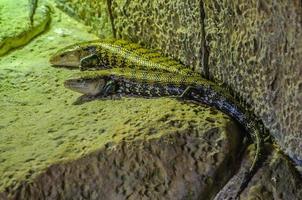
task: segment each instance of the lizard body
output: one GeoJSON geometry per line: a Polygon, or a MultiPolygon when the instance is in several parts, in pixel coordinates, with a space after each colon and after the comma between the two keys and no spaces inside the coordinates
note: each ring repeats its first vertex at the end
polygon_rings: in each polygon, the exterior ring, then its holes
{"type": "Polygon", "coordinates": [[[163,56],[156,50],[151,50],[144,48],[140,45],[123,40],[112,40],[108,39],[106,40],[100,40],[85,42],[69,46],[61,50],[51,57],[50,62],[52,65],[61,66],[72,68],[77,68],[80,66],[80,70],[96,70],[112,68],[126,68],[144,70],[146,69],[151,70],[158,70],[164,72],[178,73],[184,75],[190,75],[196,73],[189,69],[179,62],[167,57],[163,56]]]}
{"type": "Polygon", "coordinates": [[[75,91],[90,95],[96,95],[100,98],[110,95],[120,94],[125,96],[144,97],[176,97],[179,99],[189,100],[194,102],[201,103],[216,107],[216,108],[229,115],[242,125],[244,128],[250,135],[256,147],[256,153],[249,171],[244,177],[238,193],[238,196],[246,186],[258,167],[261,158],[263,142],[263,135],[260,134],[260,129],[255,122],[252,114],[245,111],[235,99],[222,88],[210,81],[203,79],[198,76],[185,76],[181,75],[157,72],[152,72],[133,69],[129,69],[117,68],[117,69],[94,71],[85,71],[81,73],[81,78],[71,79],[65,81],[65,87],[66,87],[75,91]],[[87,85],[94,90],[90,90],[88,94],[87,85]],[[86,88],[84,88],[80,86],[85,86],[86,88]]]}
{"type": "Polygon", "coordinates": [[[243,109],[240,105],[227,91],[211,81],[201,78],[200,74],[195,73],[178,62],[166,57],[162,56],[156,50],[147,50],[136,44],[122,40],[98,40],[72,45],[60,51],[49,60],[53,65],[62,66],[66,66],[70,68],[81,68],[81,78],[65,80],[65,87],[91,97],[104,98],[111,95],[120,95],[140,97],[176,97],[179,99],[187,99],[199,103],[203,103],[214,107],[229,115],[241,124],[250,135],[256,147],[256,153],[249,171],[245,175],[239,189],[238,195],[242,192],[257,169],[260,163],[264,135],[260,135],[260,128],[258,127],[253,115],[247,110],[243,109]]]}

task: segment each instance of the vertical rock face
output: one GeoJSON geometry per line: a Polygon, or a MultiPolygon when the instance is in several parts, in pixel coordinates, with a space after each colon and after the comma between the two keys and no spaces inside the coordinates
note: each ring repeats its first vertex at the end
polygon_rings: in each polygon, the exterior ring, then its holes
{"type": "Polygon", "coordinates": [[[189,66],[197,71],[201,71],[200,67],[202,59],[202,47],[201,45],[203,36],[201,31],[202,29],[200,6],[200,1],[196,0],[184,0],[164,1],[160,0],[150,1],[140,0],[136,1],[120,0],[112,0],[112,13],[117,37],[121,38],[125,38],[135,42],[143,43],[145,46],[153,48],[159,48],[165,54],[178,59],[186,65],[189,66]]]}
{"type": "MultiPolygon", "coordinates": [[[[298,0],[288,1],[284,0],[277,2],[270,0],[266,1],[260,0],[245,1],[241,0],[226,0],[220,1],[214,0],[194,1],[151,1],[111,0],[109,6],[113,27],[113,31],[117,37],[126,39],[141,43],[148,47],[159,48],[166,54],[178,59],[195,70],[207,76],[219,83],[225,83],[231,88],[254,109],[255,114],[261,119],[279,144],[296,162],[302,165],[302,87],[302,68],[300,62],[302,58],[302,3],[298,0]]],[[[85,9],[86,15],[94,13],[101,8],[97,6],[83,6],[83,2],[76,4],[74,0],[64,0],[67,4],[73,1],[74,13],[87,22],[90,18],[77,12],[77,9],[85,9]]],[[[88,5],[93,5],[92,1],[88,1],[88,5]]],[[[103,18],[108,21],[109,16],[103,18]]],[[[101,20],[102,16],[96,16],[101,20]]]]}
{"type": "Polygon", "coordinates": [[[205,1],[205,10],[206,16],[205,31],[210,54],[209,55],[209,66],[210,74],[217,82],[221,81],[228,84],[232,88],[248,103],[254,108],[256,115],[260,117],[277,141],[286,151],[291,157],[302,163],[302,103],[302,67],[300,62],[302,58],[302,8],[301,1],[280,1],[277,3],[274,1],[237,1],[225,0],[223,1],[205,1]]]}
{"type": "Polygon", "coordinates": [[[101,37],[104,37],[113,36],[112,29],[112,25],[110,19],[110,17],[107,4],[107,0],[88,0],[90,1],[82,0],[56,0],[58,7],[62,9],[70,15],[76,18],[81,20],[87,25],[92,27],[92,31],[96,33],[101,37]]]}

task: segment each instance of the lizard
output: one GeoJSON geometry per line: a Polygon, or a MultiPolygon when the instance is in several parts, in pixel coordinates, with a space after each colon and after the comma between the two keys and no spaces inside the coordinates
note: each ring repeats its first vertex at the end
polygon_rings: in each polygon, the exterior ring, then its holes
{"type": "Polygon", "coordinates": [[[136,97],[174,97],[180,100],[188,100],[213,106],[230,116],[242,125],[244,128],[250,135],[255,145],[256,149],[252,164],[249,170],[244,176],[237,194],[237,198],[247,185],[249,181],[259,167],[263,152],[264,135],[261,134],[260,128],[255,120],[253,115],[241,107],[239,103],[225,90],[213,82],[201,78],[197,75],[186,76],[177,74],[157,72],[152,72],[144,70],[132,69],[114,68],[114,69],[94,71],[87,71],[81,72],[80,78],[69,79],[64,82],[65,87],[77,92],[84,94],[84,97],[101,98],[106,98],[109,96],[116,95],[136,97]]]}
{"type": "Polygon", "coordinates": [[[78,69],[82,70],[82,78],[71,79],[64,82],[66,88],[85,94],[78,99],[77,103],[97,98],[106,98],[110,96],[118,95],[142,97],[163,97],[161,96],[175,97],[179,99],[188,99],[213,106],[228,114],[241,124],[251,136],[256,147],[256,153],[249,171],[245,175],[239,189],[237,196],[238,197],[245,187],[259,166],[263,151],[262,150],[264,134],[257,125],[256,117],[249,111],[245,109],[224,89],[211,81],[201,78],[201,75],[187,68],[179,62],[163,56],[156,50],[148,50],[137,44],[123,40],[110,39],[100,40],[90,41],[68,46],[60,50],[50,58],[50,63],[55,66],[64,67],[71,69],[78,69]]]}
{"type": "Polygon", "coordinates": [[[158,50],[152,49],[153,50],[147,49],[138,44],[123,40],[109,39],[102,40],[97,40],[79,43],[68,46],[60,50],[50,58],[50,63],[55,66],[60,67],[66,67],[70,69],[76,69],[80,68],[80,70],[96,70],[112,68],[129,68],[155,70],[180,74],[185,75],[197,74],[192,70],[187,68],[179,62],[171,58],[163,56],[161,54],[158,50]]]}

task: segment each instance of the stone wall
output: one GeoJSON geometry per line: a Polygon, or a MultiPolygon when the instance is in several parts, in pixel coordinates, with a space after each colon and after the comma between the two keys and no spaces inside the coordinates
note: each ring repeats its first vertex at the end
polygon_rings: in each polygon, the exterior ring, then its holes
{"type": "Polygon", "coordinates": [[[249,105],[254,108],[254,112],[264,123],[283,150],[302,166],[302,68],[299,62],[302,58],[302,3],[298,0],[289,1],[285,0],[274,1],[252,0],[248,2],[243,0],[203,0],[205,1],[189,0],[183,1],[109,0],[107,16],[101,15],[97,16],[98,22],[91,22],[91,16],[97,12],[104,12],[106,7],[104,1],[101,8],[92,3],[97,0],[84,1],[80,0],[58,0],[63,6],[69,5],[74,10],[74,14],[86,22],[98,26],[103,19],[107,22],[110,18],[113,25],[111,29],[114,36],[138,42],[148,47],[159,48],[166,54],[175,58],[218,83],[227,85],[233,90],[249,105]],[[77,11],[84,8],[86,14],[77,11]]]}
{"type": "Polygon", "coordinates": [[[113,37],[112,25],[111,23],[110,16],[107,3],[107,0],[91,0],[87,1],[83,0],[56,0],[58,7],[65,11],[68,14],[73,17],[74,17],[79,20],[85,22],[85,24],[91,27],[91,31],[95,32],[100,37],[108,37],[109,34],[113,37]]]}
{"type": "Polygon", "coordinates": [[[302,67],[300,62],[302,58],[302,8],[301,1],[294,0],[292,1],[281,0],[277,2],[270,0],[263,1],[255,0],[251,1],[235,0],[212,1],[206,0],[204,9],[206,14],[205,25],[205,29],[209,54],[208,64],[211,77],[217,82],[221,81],[228,84],[233,90],[240,94],[243,99],[255,109],[255,113],[259,116],[276,140],[287,153],[298,162],[302,163],[302,67]]]}
{"type": "MultiPolygon", "coordinates": [[[[81,0],[57,0],[59,7],[66,11],[73,16],[84,21],[88,25],[94,24],[98,26],[103,17],[99,17],[97,23],[93,23],[94,13],[104,13],[108,7],[108,16],[104,17],[105,22],[112,18],[113,27],[106,26],[112,30],[112,35],[129,40],[140,43],[150,48],[160,49],[165,54],[178,59],[188,66],[197,71],[204,70],[199,66],[203,66],[203,46],[200,46],[203,42],[202,23],[202,14],[200,8],[200,2],[196,0],[161,1],[161,0],[150,1],[138,0],[140,1],[118,0],[108,0],[106,5],[105,0],[93,0],[87,1],[81,0]],[[101,9],[99,5],[103,5],[101,9]],[[79,12],[81,9],[83,12],[79,12]]],[[[96,32],[101,35],[106,35],[99,32],[100,28],[95,28],[96,32]]]]}
{"type": "Polygon", "coordinates": [[[200,11],[200,2],[197,0],[184,0],[164,1],[160,0],[148,1],[141,0],[137,1],[117,0],[113,0],[112,7],[112,13],[117,37],[128,39],[132,41],[141,43],[151,48],[158,48],[165,54],[178,59],[186,65],[198,71],[201,71],[202,57],[202,47],[201,45],[203,40],[202,25],[202,15],[200,11]]]}

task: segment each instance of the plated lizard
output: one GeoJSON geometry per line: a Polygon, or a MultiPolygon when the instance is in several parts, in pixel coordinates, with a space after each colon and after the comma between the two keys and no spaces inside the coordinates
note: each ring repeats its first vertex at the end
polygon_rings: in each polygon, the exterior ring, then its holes
{"type": "Polygon", "coordinates": [[[88,71],[82,72],[80,78],[70,79],[65,81],[65,87],[77,92],[81,93],[89,97],[96,98],[106,98],[111,95],[117,95],[135,97],[174,97],[181,100],[187,100],[208,105],[213,106],[230,116],[242,125],[244,128],[250,135],[256,147],[255,157],[249,170],[245,175],[239,189],[238,196],[248,184],[248,183],[259,166],[262,154],[263,136],[260,132],[260,129],[254,120],[253,115],[245,111],[232,96],[226,93],[224,89],[209,81],[201,78],[198,76],[186,76],[166,73],[145,71],[134,69],[120,69],[116,69],[97,71],[88,71]]]}
{"type": "Polygon", "coordinates": [[[82,70],[80,78],[70,79],[65,81],[65,87],[80,93],[85,94],[81,100],[100,98],[105,98],[112,95],[116,95],[142,97],[162,97],[164,96],[177,98],[205,104],[216,107],[223,112],[229,115],[241,124],[250,135],[256,147],[255,157],[249,170],[245,175],[239,188],[238,195],[242,192],[257,169],[260,163],[264,136],[261,132],[258,126],[253,114],[241,107],[240,105],[227,91],[211,81],[204,79],[198,74],[186,68],[180,63],[164,56],[157,52],[152,50],[145,49],[139,45],[121,40],[111,40],[103,41],[97,40],[69,46],[55,54],[49,61],[54,65],[63,66],[71,68],[78,68],[82,70]]]}
{"type": "Polygon", "coordinates": [[[145,70],[152,70],[175,73],[185,75],[197,74],[190,69],[186,68],[183,64],[171,58],[163,56],[161,54],[158,50],[152,49],[154,50],[147,49],[138,44],[123,40],[109,39],[99,40],[84,42],[68,46],[60,50],[50,58],[50,64],[60,67],[74,68],[82,70],[96,70],[112,68],[125,68],[145,70]]]}

